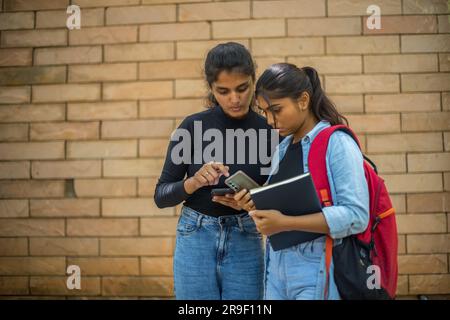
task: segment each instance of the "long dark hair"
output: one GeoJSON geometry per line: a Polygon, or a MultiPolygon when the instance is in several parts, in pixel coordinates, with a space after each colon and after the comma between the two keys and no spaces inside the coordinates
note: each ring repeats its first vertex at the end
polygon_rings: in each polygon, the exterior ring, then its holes
{"type": "Polygon", "coordinates": [[[344,124],[348,125],[347,119],[338,112],[334,104],[326,95],[321,86],[319,75],[315,69],[311,67],[307,67],[299,68],[293,64],[287,63],[278,63],[272,65],[262,73],[256,84],[256,96],[261,96],[269,103],[268,99],[290,98],[296,100],[300,97],[303,92],[307,92],[310,97],[310,108],[314,116],[319,120],[327,120],[331,125],[344,124]]]}
{"type": "MultiPolygon", "coordinates": [[[[204,71],[205,77],[210,90],[212,86],[212,83],[216,81],[220,72],[224,71],[241,73],[252,77],[253,81],[255,81],[255,72],[256,66],[249,51],[241,44],[234,42],[226,42],[228,43],[223,43],[216,46],[209,51],[205,60],[204,71]]],[[[207,106],[210,107],[218,103],[211,91],[209,91],[207,98],[207,106]]]]}

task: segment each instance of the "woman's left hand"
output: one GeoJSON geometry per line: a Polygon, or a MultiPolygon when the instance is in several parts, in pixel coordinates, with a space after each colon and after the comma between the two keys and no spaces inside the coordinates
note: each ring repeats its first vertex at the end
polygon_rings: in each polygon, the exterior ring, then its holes
{"type": "Polygon", "coordinates": [[[263,234],[269,236],[280,232],[289,230],[289,216],[284,215],[280,211],[276,210],[254,210],[249,212],[249,214],[253,219],[256,225],[258,231],[263,234]]]}

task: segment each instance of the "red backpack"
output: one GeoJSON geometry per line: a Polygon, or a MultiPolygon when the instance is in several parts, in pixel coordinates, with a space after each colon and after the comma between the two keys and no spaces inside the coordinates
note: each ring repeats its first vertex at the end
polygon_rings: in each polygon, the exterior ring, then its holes
{"type": "MultiPolygon", "coordinates": [[[[368,227],[364,232],[344,238],[341,244],[333,247],[333,240],[327,235],[326,248],[326,275],[325,298],[328,294],[330,264],[332,258],[334,263],[334,279],[340,295],[343,299],[394,299],[397,286],[397,252],[398,242],[395,212],[383,179],[379,177],[375,165],[364,155],[364,169],[369,191],[370,201],[370,217],[368,227]]],[[[344,125],[336,125],[325,129],[318,134],[312,143],[308,158],[309,169],[321,202],[323,206],[331,206],[333,202],[328,179],[326,165],[326,152],[331,134],[338,130],[344,131],[352,137],[360,147],[359,141],[351,129],[344,125]]]]}

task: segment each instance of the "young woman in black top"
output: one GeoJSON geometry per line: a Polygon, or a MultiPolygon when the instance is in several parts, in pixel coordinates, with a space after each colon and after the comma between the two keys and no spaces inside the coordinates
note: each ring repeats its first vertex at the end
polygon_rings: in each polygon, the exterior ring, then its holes
{"type": "Polygon", "coordinates": [[[212,188],[225,188],[224,179],[239,170],[243,171],[261,185],[267,180],[263,170],[270,167],[270,157],[278,142],[277,135],[272,135],[271,128],[263,117],[252,110],[254,99],[255,65],[249,52],[244,46],[232,42],[219,45],[210,50],[205,61],[205,77],[210,90],[209,99],[210,104],[209,109],[186,117],[170,140],[165,163],[155,191],[155,202],[159,208],[175,206],[183,202],[183,209],[177,226],[176,245],[174,256],[174,278],[175,294],[177,299],[262,299],[264,267],[262,237],[257,231],[254,223],[246,211],[242,210],[231,196],[211,197],[212,188]],[[248,137],[240,140],[244,133],[256,133],[253,140],[248,137]],[[219,147],[210,153],[212,142],[219,147]],[[266,151],[265,157],[261,157],[261,149],[266,151]],[[181,141],[187,148],[180,148],[181,141]]]}

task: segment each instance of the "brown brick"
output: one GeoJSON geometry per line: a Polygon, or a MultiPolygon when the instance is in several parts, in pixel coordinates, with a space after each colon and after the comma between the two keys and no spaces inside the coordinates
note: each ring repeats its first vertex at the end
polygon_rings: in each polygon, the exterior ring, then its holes
{"type": "Polygon", "coordinates": [[[445,273],[448,271],[447,267],[447,256],[441,254],[439,255],[400,255],[398,258],[399,270],[399,274],[416,274],[439,273],[445,273]]]}
{"type": "Polygon", "coordinates": [[[174,43],[153,43],[131,44],[109,45],[105,45],[105,61],[111,62],[128,61],[142,61],[172,59],[174,58],[174,43]]]}
{"type": "Polygon", "coordinates": [[[267,19],[265,20],[243,20],[228,22],[229,21],[212,22],[212,34],[214,39],[241,38],[256,37],[254,38],[269,37],[281,37],[286,36],[285,23],[283,19],[267,19]]]}
{"type": "Polygon", "coordinates": [[[287,60],[298,58],[300,57],[290,57],[287,59],[284,57],[275,57],[271,56],[273,57],[262,57],[254,58],[254,59],[256,66],[256,78],[258,79],[267,68],[276,63],[285,62],[290,62],[287,60]]]}
{"type": "Polygon", "coordinates": [[[141,269],[142,275],[159,276],[173,276],[173,257],[141,257],[141,269]]]}
{"type": "Polygon", "coordinates": [[[398,235],[398,254],[405,254],[406,252],[406,235],[398,235]]]}
{"type": "Polygon", "coordinates": [[[34,62],[36,65],[59,64],[67,64],[90,63],[97,63],[102,61],[102,50],[101,46],[80,46],[78,47],[54,48],[41,48],[35,49],[34,62]]]}
{"type": "Polygon", "coordinates": [[[172,120],[136,120],[134,121],[104,121],[102,127],[102,138],[143,138],[147,137],[151,138],[160,137],[169,137],[172,131],[172,120]]]}
{"type": "Polygon", "coordinates": [[[154,195],[155,188],[158,180],[157,178],[141,178],[139,179],[138,180],[138,195],[142,197],[143,196],[148,196],[153,197],[154,195]]]}
{"type": "Polygon", "coordinates": [[[0,122],[25,122],[46,121],[50,121],[65,120],[65,109],[63,104],[37,104],[35,105],[5,105],[0,108],[0,122]]]}
{"type": "Polygon", "coordinates": [[[137,188],[135,179],[76,179],[74,183],[74,187],[77,197],[118,197],[135,196],[137,188]]]}
{"type": "Polygon", "coordinates": [[[128,198],[126,199],[102,199],[102,216],[121,217],[137,217],[144,216],[142,217],[161,216],[174,216],[174,211],[173,207],[170,207],[162,209],[157,208],[152,198],[128,198]]]}
{"type": "Polygon", "coordinates": [[[72,30],[69,34],[69,44],[74,45],[111,44],[118,43],[137,42],[137,26],[122,26],[118,27],[114,26],[109,27],[99,27],[83,28],[79,30],[72,30]]]}
{"type": "Polygon", "coordinates": [[[173,94],[173,86],[172,81],[156,81],[152,82],[139,82],[117,83],[105,84],[103,90],[103,98],[106,100],[125,100],[130,99],[134,100],[149,99],[154,99],[171,98],[173,94]]]}
{"type": "Polygon", "coordinates": [[[425,151],[442,151],[442,137],[440,133],[402,133],[404,134],[376,135],[368,136],[368,152],[394,152],[425,151]]]}
{"type": "Polygon", "coordinates": [[[0,124],[0,140],[5,142],[10,141],[27,141],[28,139],[28,124],[0,124]]]}
{"type": "Polygon", "coordinates": [[[445,52],[450,50],[450,35],[443,34],[441,35],[401,35],[402,51],[403,52],[445,52]]]}
{"type": "Polygon", "coordinates": [[[407,243],[408,253],[422,253],[426,254],[437,253],[446,253],[450,252],[450,234],[437,234],[433,235],[407,235],[407,243]]]}
{"type": "Polygon", "coordinates": [[[36,198],[59,197],[64,197],[64,181],[38,181],[32,180],[22,181],[0,181],[0,198],[36,198]]]}
{"type": "MultiPolygon", "coordinates": [[[[66,22],[69,16],[66,11],[66,9],[62,10],[42,11],[36,12],[36,28],[66,28],[66,22]]],[[[81,28],[93,26],[102,26],[104,23],[104,8],[99,8],[91,9],[81,8],[81,28]]]]}
{"type": "Polygon", "coordinates": [[[246,19],[250,18],[250,3],[246,1],[233,1],[235,2],[195,4],[183,4],[179,5],[178,13],[179,21],[200,21],[225,20],[246,19]]]}
{"type": "Polygon", "coordinates": [[[236,40],[220,40],[198,41],[177,41],[176,45],[177,59],[204,59],[208,51],[212,48],[218,44],[228,41],[234,41],[243,45],[247,48],[249,48],[249,41],[246,39],[240,39],[236,40]]]}
{"type": "Polygon", "coordinates": [[[0,66],[28,66],[32,64],[32,48],[27,48],[19,49],[13,48],[15,49],[0,49],[0,66]]]}
{"type": "Polygon", "coordinates": [[[360,35],[361,31],[361,19],[356,17],[352,18],[319,18],[297,19],[288,19],[288,36],[316,36],[347,35],[360,35]]]}
{"type": "Polygon", "coordinates": [[[37,47],[58,46],[62,46],[67,45],[67,37],[66,30],[21,30],[19,31],[3,31],[1,40],[2,46],[7,47],[37,47]]]}
{"type": "Polygon", "coordinates": [[[175,100],[159,100],[141,101],[139,107],[139,113],[141,118],[164,118],[185,117],[191,114],[199,112],[205,110],[204,105],[204,99],[177,99],[175,100]]]}
{"type": "Polygon", "coordinates": [[[4,162],[0,163],[0,179],[13,179],[30,178],[30,162],[26,161],[14,162],[9,162],[4,162]]]}
{"type": "Polygon", "coordinates": [[[42,200],[30,200],[30,215],[34,217],[83,217],[100,216],[100,201],[97,199],[50,199],[46,199],[42,200]]]}
{"type": "Polygon", "coordinates": [[[450,112],[430,112],[426,113],[410,113],[402,114],[402,131],[443,131],[450,130],[450,112]]]}
{"type": "Polygon", "coordinates": [[[345,76],[326,76],[326,91],[330,93],[359,93],[398,92],[400,88],[399,77],[396,75],[347,75],[345,76]]]}
{"type": "Polygon", "coordinates": [[[295,64],[300,67],[305,66],[311,66],[315,68],[318,72],[320,74],[361,73],[362,71],[362,60],[360,56],[314,56],[307,57],[297,57],[289,58],[287,62],[295,64]]]}
{"type": "Polygon", "coordinates": [[[99,136],[99,122],[65,122],[63,123],[40,123],[32,124],[30,130],[30,136],[31,140],[76,140],[97,139],[99,136]]]}
{"type": "Polygon", "coordinates": [[[396,296],[407,295],[408,293],[408,276],[406,275],[400,275],[399,277],[398,275],[397,286],[396,296]]]}
{"type": "Polygon", "coordinates": [[[163,159],[137,159],[135,160],[104,160],[103,175],[106,177],[139,177],[158,176],[161,172],[163,165],[163,159]]]}
{"type": "MultiPolygon", "coordinates": [[[[367,9],[370,5],[375,4],[370,0],[328,0],[328,15],[333,16],[347,16],[351,15],[362,16],[367,15],[367,9]]],[[[402,14],[401,0],[380,0],[375,3],[381,8],[381,12],[383,15],[394,14],[402,14]]]]}
{"type": "Polygon", "coordinates": [[[399,173],[406,172],[406,158],[404,154],[382,154],[378,155],[367,155],[377,166],[378,172],[383,173],[399,173]]]}
{"type": "Polygon", "coordinates": [[[395,218],[397,219],[398,232],[402,234],[425,233],[439,233],[446,232],[446,218],[445,214],[416,214],[412,215],[408,214],[404,215],[399,215],[395,218]]]}
{"type": "Polygon", "coordinates": [[[446,294],[450,293],[450,274],[443,274],[441,275],[413,275],[409,276],[409,292],[412,294],[446,294]]]}
{"type": "Polygon", "coordinates": [[[137,236],[139,231],[138,220],[136,219],[123,219],[101,218],[92,218],[88,219],[67,219],[67,235],[70,236],[137,236]]]}
{"type": "Polygon", "coordinates": [[[0,143],[0,160],[17,160],[28,159],[32,160],[37,159],[59,159],[64,158],[64,142],[19,142],[15,143],[0,143]]]}
{"type": "Polygon", "coordinates": [[[445,191],[450,191],[450,173],[444,173],[444,185],[445,191]]]}
{"type": "Polygon", "coordinates": [[[45,258],[41,257],[37,258],[25,257],[16,258],[0,258],[0,273],[3,275],[19,275],[23,276],[28,275],[37,275],[52,274],[56,275],[65,273],[65,258],[45,258]]]}
{"type": "Polygon", "coordinates": [[[440,110],[440,95],[437,93],[402,93],[400,94],[387,94],[369,95],[365,95],[365,104],[366,112],[375,113],[393,112],[398,111],[398,112],[431,111],[435,111],[440,110]]]}
{"type": "Polygon", "coordinates": [[[424,91],[430,92],[431,91],[445,91],[450,90],[450,73],[428,73],[426,74],[405,74],[401,75],[401,84],[403,92],[424,91]]]}
{"type": "Polygon", "coordinates": [[[106,9],[106,24],[109,25],[136,24],[149,23],[172,22],[176,20],[176,5],[165,5],[163,6],[133,6],[114,8],[114,7],[106,9]]]}
{"type": "Polygon", "coordinates": [[[443,110],[445,110],[450,111],[450,93],[444,93],[443,91],[442,96],[442,106],[443,110]]]}
{"type": "Polygon", "coordinates": [[[397,114],[386,114],[380,115],[374,114],[372,115],[348,115],[347,117],[349,124],[353,130],[359,133],[369,133],[396,132],[400,132],[400,116],[397,114]]]}
{"type": "Polygon", "coordinates": [[[328,95],[331,100],[336,106],[338,110],[339,111],[343,113],[362,113],[364,112],[363,101],[363,95],[328,95]]]}
{"type": "Polygon", "coordinates": [[[0,225],[0,234],[2,237],[15,236],[64,236],[64,219],[29,219],[20,218],[16,219],[2,219],[2,223],[0,225]]]}
{"type": "Polygon", "coordinates": [[[0,104],[19,103],[25,103],[30,102],[31,90],[32,89],[28,86],[18,86],[14,87],[0,86],[0,104]]]}
{"type": "Polygon", "coordinates": [[[404,54],[400,55],[384,55],[364,56],[364,71],[367,73],[397,73],[437,71],[438,67],[437,56],[433,54],[404,54]]]}
{"type": "Polygon", "coordinates": [[[139,141],[139,156],[142,157],[164,157],[166,154],[169,141],[168,139],[145,139],[139,141]]]}
{"type": "Polygon", "coordinates": [[[444,147],[445,151],[450,151],[450,132],[444,132],[444,147]]]}
{"type": "Polygon", "coordinates": [[[354,36],[352,37],[331,37],[327,38],[327,54],[367,54],[398,53],[400,49],[399,36],[354,36]]]}
{"type": "Polygon", "coordinates": [[[431,174],[385,174],[383,177],[387,186],[389,191],[394,193],[407,192],[431,192],[442,191],[443,187],[442,182],[442,174],[429,173],[431,174]]]}
{"type": "Polygon", "coordinates": [[[99,120],[130,119],[137,118],[138,112],[137,107],[137,103],[134,101],[123,101],[118,102],[109,102],[87,103],[69,103],[67,109],[67,120],[99,120]]]}
{"type": "Polygon", "coordinates": [[[93,257],[88,258],[68,258],[68,265],[79,265],[82,275],[89,275],[87,276],[95,275],[102,276],[125,275],[139,275],[139,258],[115,258],[93,257]]]}
{"type": "Polygon", "coordinates": [[[125,296],[140,296],[169,297],[173,296],[173,281],[172,277],[141,277],[138,278],[134,277],[104,277],[102,281],[102,295],[125,296]]]}
{"type": "Polygon", "coordinates": [[[141,235],[156,236],[176,236],[176,229],[178,221],[178,217],[167,217],[159,218],[154,217],[150,218],[141,218],[141,235]]]}
{"type": "Polygon", "coordinates": [[[59,84],[57,85],[39,85],[33,86],[33,102],[55,102],[78,101],[85,101],[100,100],[100,84],[59,84]]]}
{"type": "Polygon", "coordinates": [[[203,80],[176,80],[175,83],[175,96],[178,98],[195,98],[202,97],[206,96],[207,91],[205,83],[206,82],[202,79],[203,80]]]}
{"type": "Polygon", "coordinates": [[[323,0],[316,1],[312,0],[291,0],[287,1],[253,1],[253,18],[275,18],[280,17],[284,18],[295,17],[312,17],[325,16],[325,1],[323,0]]]}
{"type": "Polygon", "coordinates": [[[0,30],[4,30],[25,29],[34,29],[34,12],[15,12],[13,13],[0,13],[0,30]]]}
{"type": "Polygon", "coordinates": [[[429,154],[408,154],[408,172],[433,172],[450,171],[450,153],[431,153],[429,154]]]}
{"type": "Polygon", "coordinates": [[[0,218],[10,218],[23,217],[27,217],[29,216],[29,212],[28,201],[26,200],[18,200],[10,199],[8,200],[0,200],[0,218]]]}
{"type": "Polygon", "coordinates": [[[438,18],[438,25],[439,33],[450,33],[450,27],[449,16],[447,15],[439,15],[438,18]]]}
{"type": "Polygon", "coordinates": [[[429,212],[444,212],[450,210],[450,193],[425,193],[423,194],[408,194],[407,199],[408,211],[414,213],[418,212],[422,213],[429,212]]]}
{"type": "Polygon", "coordinates": [[[435,16],[422,16],[418,15],[416,16],[383,16],[381,19],[381,29],[367,29],[367,17],[363,17],[363,34],[392,34],[413,33],[417,34],[422,33],[437,33],[437,21],[435,16]]]}
{"type": "Polygon", "coordinates": [[[28,242],[27,238],[0,238],[0,256],[27,256],[28,254],[28,242]]]}
{"type": "Polygon", "coordinates": [[[71,142],[67,144],[67,158],[89,159],[90,158],[94,159],[97,158],[120,158],[137,157],[137,140],[118,140],[116,141],[100,141],[78,142],[71,142]]]}
{"type": "Polygon", "coordinates": [[[32,177],[36,179],[57,178],[66,178],[89,177],[99,177],[101,174],[101,161],[85,160],[74,160],[72,161],[38,161],[32,163],[32,177]]]}
{"type": "Polygon", "coordinates": [[[173,251],[173,239],[170,237],[142,237],[138,238],[104,238],[100,240],[101,255],[116,256],[134,256],[138,255],[155,256],[165,255],[166,256],[172,255],[173,251]]]}
{"type": "Polygon", "coordinates": [[[140,0],[74,0],[74,4],[76,4],[80,6],[81,7],[100,7],[119,6],[124,6],[138,4],[140,3],[140,0]]]}
{"type": "Polygon", "coordinates": [[[155,41],[163,41],[186,40],[202,40],[210,38],[210,25],[206,22],[194,22],[192,23],[182,23],[164,24],[160,24],[140,26],[139,42],[155,41]]]}
{"type": "Polygon", "coordinates": [[[18,276],[10,277],[5,277],[1,276],[0,279],[0,296],[3,295],[25,295],[29,294],[29,282],[28,277],[16,277],[18,276]]]}
{"type": "Polygon", "coordinates": [[[93,82],[108,81],[137,80],[137,65],[133,63],[121,64],[111,64],[89,65],[85,65],[69,66],[69,73],[68,82],[93,82]]]}
{"type": "Polygon", "coordinates": [[[166,79],[196,78],[202,78],[203,61],[199,60],[176,60],[172,61],[154,62],[139,63],[139,79],[153,80],[166,79]]]}
{"type": "Polygon", "coordinates": [[[71,290],[67,288],[67,279],[69,279],[65,276],[63,277],[30,277],[30,289],[32,295],[49,295],[56,296],[54,295],[72,296],[70,295],[94,296],[99,295],[101,291],[100,286],[100,277],[85,277],[81,276],[81,290],[71,290]]]}
{"type": "Polygon", "coordinates": [[[442,71],[450,71],[450,54],[439,54],[439,70],[442,71]]]}
{"type": "Polygon", "coordinates": [[[5,8],[6,11],[21,11],[25,10],[29,11],[51,9],[65,9],[69,4],[69,0],[39,0],[35,1],[21,0],[4,0],[5,8]]]}
{"type": "MultiPolygon", "coordinates": [[[[77,237],[69,238],[68,237],[62,238],[50,238],[41,237],[37,238],[30,238],[30,254],[37,256],[90,256],[99,254],[99,240],[92,238],[81,238],[77,237]]],[[[82,276],[84,273],[82,269],[82,276]]]]}
{"type": "Polygon", "coordinates": [[[396,213],[405,213],[406,211],[406,199],[405,195],[401,194],[392,194],[391,192],[390,196],[392,203],[392,204],[395,209],[396,213]]]}
{"type": "Polygon", "coordinates": [[[403,14],[423,14],[444,13],[448,13],[448,10],[446,2],[442,0],[436,0],[432,1],[426,0],[403,0],[403,14]]]}

